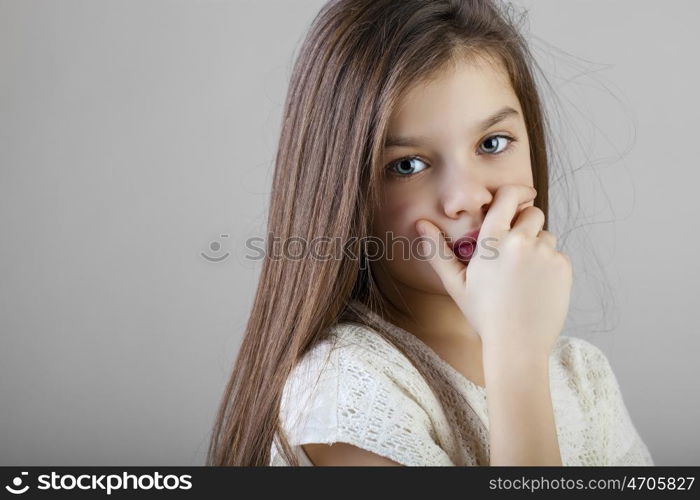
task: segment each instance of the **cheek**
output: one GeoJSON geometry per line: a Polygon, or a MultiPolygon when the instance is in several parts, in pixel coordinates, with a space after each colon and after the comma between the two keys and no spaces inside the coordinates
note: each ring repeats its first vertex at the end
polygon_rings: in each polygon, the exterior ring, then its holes
{"type": "Polygon", "coordinates": [[[426,197],[414,192],[406,194],[407,189],[401,192],[397,190],[391,193],[386,193],[381,211],[375,223],[375,234],[384,240],[384,258],[380,259],[391,277],[401,283],[409,285],[414,288],[428,291],[432,293],[443,293],[444,289],[439,279],[428,262],[417,257],[414,253],[416,249],[414,241],[418,236],[415,227],[415,222],[430,213],[426,197]],[[411,249],[407,249],[405,245],[414,245],[411,249]],[[392,245],[392,235],[395,240],[392,245]]]}
{"type": "Polygon", "coordinates": [[[518,183],[533,186],[533,174],[531,162],[529,145],[526,140],[518,152],[517,159],[517,163],[519,167],[518,172],[518,183]]]}
{"type": "Polygon", "coordinates": [[[381,222],[381,229],[385,232],[392,231],[396,234],[404,234],[412,211],[412,205],[407,201],[387,201],[386,205],[382,213],[381,222]]]}
{"type": "Polygon", "coordinates": [[[376,229],[377,233],[384,234],[391,231],[396,235],[402,235],[408,237],[416,237],[415,223],[421,216],[425,216],[426,210],[424,197],[415,192],[408,192],[408,189],[387,189],[384,196],[382,209],[377,221],[376,229]]]}
{"type": "Polygon", "coordinates": [[[529,150],[522,148],[516,152],[501,165],[492,179],[493,183],[494,193],[497,188],[505,184],[517,184],[521,185],[534,186],[534,181],[531,163],[529,154],[529,150]]]}

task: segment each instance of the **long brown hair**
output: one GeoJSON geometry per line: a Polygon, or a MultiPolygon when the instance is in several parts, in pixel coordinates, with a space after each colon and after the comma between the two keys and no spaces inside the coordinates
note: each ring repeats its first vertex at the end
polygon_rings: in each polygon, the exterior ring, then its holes
{"type": "MultiPolygon", "coordinates": [[[[535,63],[512,15],[512,6],[495,0],[331,0],[322,7],[302,44],[291,75],[276,160],[267,225],[267,249],[244,337],[218,412],[209,447],[206,465],[268,465],[273,438],[288,464],[299,465],[281,428],[278,415],[284,383],[298,359],[327,334],[329,327],[344,320],[368,323],[367,318],[349,306],[354,298],[381,313],[387,303],[378,288],[360,242],[368,238],[373,210],[380,205],[381,155],[391,111],[406,89],[439,73],[462,58],[493,56],[506,70],[525,117],[535,187],[538,193],[535,203],[548,216],[547,129],[533,73],[535,63]],[[273,259],[272,236],[283,242],[295,237],[307,242],[320,237],[343,245],[354,238],[355,259],[341,253],[338,258],[273,259]]],[[[440,400],[456,434],[475,450],[476,461],[464,458],[465,464],[488,465],[488,452],[478,442],[476,429],[463,436],[449,401],[440,400]]],[[[396,339],[372,325],[380,334],[398,347],[421,372],[434,392],[438,382],[429,366],[396,343],[396,339]]]]}

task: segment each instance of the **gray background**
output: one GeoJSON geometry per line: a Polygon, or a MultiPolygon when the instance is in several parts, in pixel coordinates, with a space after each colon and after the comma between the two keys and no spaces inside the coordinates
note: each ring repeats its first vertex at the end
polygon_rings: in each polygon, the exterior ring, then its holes
{"type": "MultiPolygon", "coordinates": [[[[74,1],[0,0],[0,465],[202,465],[211,424],[246,321],[261,263],[244,259],[246,237],[262,236],[282,106],[293,55],[323,0],[229,1],[74,1]],[[213,257],[231,254],[219,263],[203,258],[202,251],[213,257]]],[[[697,150],[699,7],[697,2],[531,0],[517,3],[530,8],[530,31],[562,52],[555,59],[541,52],[541,64],[560,93],[576,137],[562,125],[561,136],[575,165],[585,166],[574,177],[581,195],[580,234],[586,234],[607,274],[612,294],[606,333],[587,332],[585,324],[601,315],[593,284],[601,275],[585,273],[589,251],[572,243],[569,249],[577,275],[569,331],[604,348],[619,380],[630,412],[657,465],[700,464],[698,380],[697,221],[698,175],[697,150]]]]}

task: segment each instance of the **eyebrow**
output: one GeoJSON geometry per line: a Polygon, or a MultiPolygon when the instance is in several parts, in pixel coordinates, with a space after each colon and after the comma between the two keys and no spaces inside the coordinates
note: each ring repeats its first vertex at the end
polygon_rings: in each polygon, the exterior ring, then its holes
{"type": "MultiPolygon", "coordinates": [[[[507,106],[480,122],[475,128],[479,131],[485,130],[509,117],[519,115],[518,111],[508,106],[507,106]]],[[[396,147],[409,147],[418,146],[423,143],[428,142],[426,138],[422,137],[410,137],[388,136],[386,139],[384,146],[385,148],[396,147]]]]}

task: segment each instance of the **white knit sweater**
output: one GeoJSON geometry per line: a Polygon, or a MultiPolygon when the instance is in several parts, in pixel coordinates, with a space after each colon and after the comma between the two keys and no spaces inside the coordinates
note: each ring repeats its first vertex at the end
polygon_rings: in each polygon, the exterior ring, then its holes
{"type": "MultiPolygon", "coordinates": [[[[301,465],[313,465],[300,445],[308,443],[349,443],[408,466],[471,465],[476,463],[469,447],[451,433],[448,420],[437,398],[416,368],[400,351],[371,328],[351,323],[340,323],[330,329],[330,335],[305,354],[288,377],[282,397],[280,415],[285,432],[301,465]]],[[[550,355],[550,387],[562,462],[564,466],[631,465],[654,465],[649,451],[637,432],[624,403],[617,380],[604,353],[596,346],[581,338],[561,335],[550,355]]],[[[488,448],[488,424],[486,390],[470,381],[441,358],[419,338],[381,318],[359,302],[354,303],[397,336],[414,352],[426,357],[458,390],[461,397],[452,402],[456,405],[468,404],[474,411],[461,413],[460,423],[484,430],[477,433],[481,442],[488,448]]],[[[270,466],[288,466],[272,443],[270,466]]]]}

